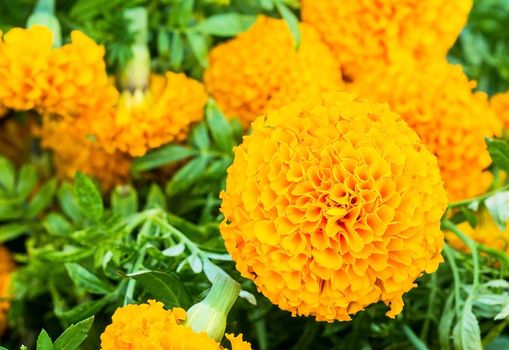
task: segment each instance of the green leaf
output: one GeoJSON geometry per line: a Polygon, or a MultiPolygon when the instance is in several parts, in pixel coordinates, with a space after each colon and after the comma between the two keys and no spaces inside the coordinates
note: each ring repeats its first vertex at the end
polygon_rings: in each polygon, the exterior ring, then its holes
{"type": "Polygon", "coordinates": [[[70,326],[54,343],[56,350],[73,350],[77,349],[83,342],[87,337],[89,331],[93,323],[94,317],[92,316],[80,322],[70,326]]]}
{"type": "Polygon", "coordinates": [[[30,231],[30,227],[28,225],[24,224],[12,223],[13,224],[8,224],[0,226],[0,243],[1,243],[12,240],[30,231]]]}
{"type": "Polygon", "coordinates": [[[58,198],[60,206],[63,212],[70,218],[75,222],[81,222],[83,219],[83,214],[77,199],[74,193],[74,190],[71,184],[64,182],[61,186],[58,192],[58,198]]]}
{"type": "Polygon", "coordinates": [[[83,267],[75,263],[66,263],[65,266],[71,279],[73,280],[75,284],[81,287],[87,291],[94,294],[107,294],[111,292],[113,288],[83,267]]]}
{"type": "Polygon", "coordinates": [[[52,203],[55,192],[56,191],[57,183],[56,178],[46,183],[41,188],[31,200],[28,205],[27,212],[27,217],[34,217],[38,215],[52,203]]]}
{"type": "Polygon", "coordinates": [[[494,139],[486,138],[486,142],[489,153],[495,165],[501,169],[509,173],[509,142],[498,139],[494,139]]]}
{"type": "Polygon", "coordinates": [[[201,67],[206,68],[208,65],[208,47],[206,38],[200,33],[188,31],[186,33],[186,37],[189,44],[193,53],[201,67]]]}
{"type": "Polygon", "coordinates": [[[158,168],[162,166],[177,162],[193,156],[197,154],[197,151],[188,147],[179,145],[167,145],[149,153],[144,156],[134,160],[132,168],[133,173],[138,173],[158,168]]]}
{"type": "Polygon", "coordinates": [[[178,32],[174,32],[172,36],[171,44],[170,57],[170,65],[174,70],[179,71],[181,68],[184,57],[184,48],[182,35],[178,32]]]}
{"type": "Polygon", "coordinates": [[[506,224],[509,219],[509,191],[505,191],[503,192],[499,192],[485,200],[485,204],[487,208],[494,220],[498,227],[501,232],[505,231],[506,224]]]}
{"type": "Polygon", "coordinates": [[[217,107],[214,102],[210,102],[207,106],[206,117],[208,126],[211,132],[212,137],[214,141],[218,146],[219,149],[226,152],[231,153],[234,145],[233,140],[232,130],[226,118],[217,107]]]}
{"type": "Polygon", "coordinates": [[[139,282],[146,291],[159,301],[163,302],[165,306],[169,308],[174,307],[180,307],[187,309],[191,304],[192,300],[187,290],[176,274],[167,274],[163,272],[153,271],[140,271],[140,272],[129,274],[128,277],[132,278],[139,282]]]}
{"type": "Polygon", "coordinates": [[[82,211],[86,216],[92,220],[97,222],[102,218],[104,210],[103,203],[100,193],[90,178],[79,172],[75,175],[75,192],[77,196],[78,202],[82,211]]]}
{"type": "Polygon", "coordinates": [[[167,184],[166,188],[166,192],[170,195],[174,195],[185,191],[191,187],[195,182],[202,174],[208,164],[209,158],[204,156],[202,156],[193,159],[183,167],[177,171],[171,180],[167,184]]]}
{"type": "Polygon", "coordinates": [[[2,189],[8,193],[13,193],[15,189],[14,190],[15,180],[15,169],[13,165],[9,160],[5,158],[0,156],[0,190],[2,189]]]}
{"type": "Polygon", "coordinates": [[[58,236],[67,236],[71,231],[72,233],[73,228],[72,224],[68,221],[67,221],[65,217],[60,214],[56,213],[49,213],[44,220],[43,224],[46,229],[51,235],[58,236]]]}
{"type": "Polygon", "coordinates": [[[440,349],[445,350],[449,350],[450,348],[451,333],[451,329],[455,315],[455,310],[450,307],[453,299],[449,298],[446,303],[446,307],[444,308],[444,312],[439,322],[438,327],[438,333],[439,339],[440,349]]]}
{"type": "Polygon", "coordinates": [[[482,350],[481,333],[478,321],[473,313],[470,305],[466,303],[460,319],[454,328],[453,335],[453,343],[456,350],[482,350]]]}
{"type": "Polygon", "coordinates": [[[150,188],[149,193],[147,197],[147,202],[145,206],[145,209],[159,208],[166,209],[167,207],[166,202],[166,198],[162,190],[159,185],[153,183],[150,188]]]}
{"type": "Polygon", "coordinates": [[[81,303],[74,307],[68,310],[56,312],[56,313],[59,318],[72,323],[94,315],[107,305],[113,303],[117,297],[114,292],[98,300],[94,300],[81,303]]]}
{"type": "Polygon", "coordinates": [[[16,193],[22,198],[24,198],[30,194],[34,189],[38,181],[38,177],[37,172],[35,166],[31,165],[23,165],[19,173],[19,176],[16,187],[16,193]]]}
{"type": "Polygon", "coordinates": [[[278,11],[282,17],[287,23],[289,27],[293,37],[295,43],[295,47],[298,48],[300,47],[301,37],[299,26],[299,21],[295,14],[283,3],[278,1],[275,4],[278,11]]]}
{"type": "Polygon", "coordinates": [[[229,37],[237,35],[238,33],[246,31],[256,20],[256,16],[245,15],[231,12],[233,13],[227,13],[215,15],[206,18],[200,22],[198,24],[195,28],[199,31],[206,34],[223,37],[229,37]]]}
{"type": "Polygon", "coordinates": [[[136,191],[130,184],[125,186],[120,186],[116,187],[111,196],[111,204],[113,213],[122,217],[127,217],[134,214],[138,211],[138,196],[136,191]]]}
{"type": "Polygon", "coordinates": [[[207,127],[204,122],[200,122],[194,126],[191,134],[191,138],[194,145],[195,145],[201,150],[207,150],[210,146],[210,140],[208,132],[207,127]]]}
{"type": "Polygon", "coordinates": [[[37,340],[37,350],[53,350],[55,349],[53,343],[51,339],[45,330],[43,329],[40,333],[37,340]]]}
{"type": "Polygon", "coordinates": [[[64,262],[71,262],[78,261],[86,257],[91,256],[94,252],[93,248],[86,248],[66,247],[65,249],[57,251],[52,251],[42,252],[37,255],[39,259],[44,260],[63,263],[64,262]]]}

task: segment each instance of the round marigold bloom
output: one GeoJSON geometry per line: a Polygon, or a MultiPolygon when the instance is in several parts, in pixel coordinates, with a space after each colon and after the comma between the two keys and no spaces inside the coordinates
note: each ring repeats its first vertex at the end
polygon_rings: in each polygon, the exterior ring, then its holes
{"type": "Polygon", "coordinates": [[[4,247],[0,245],[0,334],[3,333],[7,325],[6,314],[10,306],[10,303],[4,299],[9,298],[9,292],[11,276],[11,273],[14,269],[14,263],[12,259],[8,250],[4,247]]]}
{"type": "Polygon", "coordinates": [[[349,320],[351,315],[380,300],[392,308],[386,315],[393,317],[403,309],[402,295],[415,286],[414,281],[424,272],[434,272],[442,260],[443,235],[440,230],[440,219],[446,207],[446,197],[436,160],[402,119],[382,104],[373,104],[346,93],[332,93],[307,101],[298,101],[257,119],[252,125],[253,131],[235,151],[235,159],[228,171],[226,191],[222,193],[224,220],[220,227],[227,248],[242,275],[253,280],[259,290],[275,304],[293,314],[314,316],[320,321],[349,320]]]}
{"type": "Polygon", "coordinates": [[[332,54],[314,29],[305,24],[300,24],[301,40],[300,47],[296,48],[292,35],[286,21],[260,16],[255,24],[248,30],[237,37],[212,49],[209,55],[209,66],[205,73],[204,78],[207,89],[228,116],[237,116],[246,127],[259,115],[273,108],[278,108],[302,96],[316,95],[327,90],[337,90],[342,84],[339,66],[332,54]]]}
{"type": "Polygon", "coordinates": [[[443,57],[456,40],[467,20],[468,14],[472,6],[473,0],[452,0],[448,1],[436,0],[366,0],[362,1],[348,0],[302,0],[301,4],[303,21],[311,25],[318,30],[336,55],[346,76],[353,80],[360,74],[367,73],[376,66],[382,65],[408,57],[400,53],[405,52],[418,59],[426,57],[443,57]]]}
{"type": "Polygon", "coordinates": [[[150,89],[146,93],[140,90],[131,91],[125,91],[121,94],[117,108],[111,112],[109,117],[103,120],[100,128],[97,132],[103,145],[109,150],[118,150],[128,153],[133,156],[142,156],[149,150],[171,142],[184,140],[191,124],[202,120],[204,115],[204,107],[207,101],[208,97],[203,84],[187,77],[183,74],[167,72],[165,76],[153,75],[150,82],[150,89]]]}
{"type": "Polygon", "coordinates": [[[107,190],[116,185],[124,184],[129,180],[130,172],[131,158],[120,152],[107,153],[101,146],[92,132],[94,125],[100,123],[95,113],[89,115],[83,115],[78,118],[57,118],[46,116],[43,120],[43,124],[37,133],[41,138],[42,146],[53,151],[53,162],[59,177],[63,179],[72,179],[77,171],[82,172],[99,180],[103,189],[107,190]]]}
{"type": "MultiPolygon", "coordinates": [[[[101,337],[101,350],[142,350],[149,349],[172,350],[219,350],[224,349],[205,333],[194,333],[191,328],[183,325],[186,318],[186,312],[178,307],[171,310],[165,310],[162,303],[151,300],[146,304],[136,305],[129,305],[117,309],[112,317],[112,322],[105,330],[101,337]]],[[[251,346],[242,340],[242,335],[235,337],[230,334],[226,335],[232,345],[232,350],[250,350],[251,346]]]]}
{"type": "Polygon", "coordinates": [[[418,134],[431,152],[437,156],[442,176],[451,202],[475,196],[484,192],[492,181],[492,174],[485,170],[491,162],[484,139],[500,132],[501,125],[489,105],[487,95],[481,92],[472,93],[476,85],[475,81],[469,81],[460,66],[448,64],[444,61],[431,61],[424,65],[418,63],[388,67],[373,71],[349,86],[352,90],[364,97],[381,102],[387,102],[393,110],[401,115],[405,120],[418,134]]]}
{"type": "Polygon", "coordinates": [[[496,94],[491,97],[490,102],[491,106],[499,119],[503,124],[505,128],[509,128],[509,91],[504,93],[500,93],[496,94]]]}
{"type": "Polygon", "coordinates": [[[17,28],[12,29],[4,35],[2,41],[0,31],[0,82],[0,104],[10,109],[23,110],[33,109],[40,103],[47,86],[45,80],[49,65],[49,58],[51,54],[53,40],[51,31],[45,27],[36,25],[29,29],[17,28]]]}

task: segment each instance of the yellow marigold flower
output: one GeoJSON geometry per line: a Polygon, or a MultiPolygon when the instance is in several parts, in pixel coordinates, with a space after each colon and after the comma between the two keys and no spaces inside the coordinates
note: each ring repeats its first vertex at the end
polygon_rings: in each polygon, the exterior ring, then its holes
{"type": "Polygon", "coordinates": [[[224,220],[220,227],[227,248],[242,275],[253,280],[259,290],[275,304],[293,314],[315,316],[317,320],[349,320],[351,315],[380,300],[392,308],[386,315],[393,317],[403,309],[402,295],[415,286],[414,280],[424,272],[434,272],[442,260],[443,235],[440,231],[440,219],[446,207],[446,197],[436,160],[402,119],[382,104],[373,104],[346,93],[331,93],[312,100],[295,102],[259,118],[252,125],[253,131],[235,151],[235,159],[228,171],[226,191],[222,193],[224,220]]]}
{"type": "Polygon", "coordinates": [[[76,172],[80,171],[99,180],[104,190],[108,190],[115,185],[123,184],[129,180],[131,158],[120,152],[107,153],[100,145],[93,133],[94,124],[98,124],[102,121],[97,121],[95,113],[91,115],[83,115],[78,118],[71,119],[67,118],[53,118],[48,116],[43,119],[43,124],[37,133],[41,138],[42,146],[53,151],[53,160],[58,176],[63,179],[72,179],[76,172]]]}
{"type": "Polygon", "coordinates": [[[50,30],[42,26],[34,26],[30,29],[16,28],[12,29],[4,35],[2,41],[0,31],[0,82],[0,104],[10,109],[23,110],[33,109],[40,103],[47,88],[46,76],[49,65],[49,58],[51,54],[52,46],[52,34],[50,30]]]}
{"type": "Polygon", "coordinates": [[[509,91],[504,93],[498,93],[491,97],[490,102],[491,106],[499,119],[503,123],[504,127],[509,129],[509,91]]]}
{"type": "Polygon", "coordinates": [[[481,92],[472,93],[477,83],[468,80],[460,66],[448,64],[444,61],[431,61],[426,64],[411,64],[386,67],[374,71],[353,83],[350,88],[364,97],[381,102],[387,102],[394,111],[400,114],[417,133],[432,153],[437,156],[442,176],[451,202],[475,196],[485,191],[492,180],[492,174],[485,170],[491,162],[485,143],[484,138],[500,133],[501,125],[489,105],[486,94],[481,92]]]}
{"type": "Polygon", "coordinates": [[[9,298],[9,292],[11,276],[11,273],[14,269],[14,263],[12,260],[8,250],[4,247],[0,245],[0,335],[3,333],[7,325],[6,314],[10,306],[10,303],[4,299],[9,298]]]}
{"type": "MultiPolygon", "coordinates": [[[[467,221],[458,225],[458,229],[477,242],[489,247],[505,252],[509,255],[509,227],[506,228],[505,231],[501,231],[492,218],[488,210],[482,209],[478,216],[478,222],[476,227],[473,229],[467,221]]],[[[446,232],[446,240],[453,246],[458,249],[468,252],[469,248],[465,245],[461,239],[451,232],[446,232]]]]}
{"type": "MultiPolygon", "coordinates": [[[[162,303],[150,299],[147,304],[135,305],[129,305],[117,309],[112,318],[112,322],[105,330],[101,337],[101,350],[142,350],[149,349],[172,350],[220,350],[224,348],[205,333],[194,333],[191,328],[183,325],[186,318],[186,312],[180,308],[175,308],[171,310],[165,310],[162,303]]],[[[250,344],[242,341],[242,335],[235,337],[230,334],[226,334],[232,345],[232,350],[251,350],[250,344]]]]}
{"type": "Polygon", "coordinates": [[[187,77],[183,74],[167,72],[165,76],[153,75],[150,82],[150,89],[146,93],[140,90],[131,91],[125,91],[121,94],[117,108],[106,118],[102,122],[102,127],[98,132],[101,141],[108,150],[117,150],[128,153],[133,156],[142,156],[150,149],[159,147],[164,144],[185,139],[189,127],[192,123],[200,121],[204,115],[204,107],[208,98],[203,84],[187,77]]]}
{"type": "Polygon", "coordinates": [[[261,16],[251,28],[237,37],[212,49],[209,55],[209,68],[205,71],[204,79],[208,91],[218,102],[225,113],[230,116],[237,116],[246,127],[259,115],[273,108],[278,108],[302,96],[316,95],[326,90],[337,90],[342,84],[339,66],[332,54],[314,29],[305,24],[300,24],[301,38],[300,48],[296,49],[289,27],[285,21],[261,16]]]}
{"type": "Polygon", "coordinates": [[[467,20],[468,14],[473,4],[473,0],[451,0],[447,1],[437,0],[367,0],[363,1],[343,0],[302,0],[301,6],[303,21],[311,25],[318,30],[336,55],[346,76],[353,79],[364,72],[368,73],[374,67],[405,59],[406,55],[401,56],[402,52],[408,53],[413,57],[419,59],[426,57],[443,57],[455,41],[467,20]]]}

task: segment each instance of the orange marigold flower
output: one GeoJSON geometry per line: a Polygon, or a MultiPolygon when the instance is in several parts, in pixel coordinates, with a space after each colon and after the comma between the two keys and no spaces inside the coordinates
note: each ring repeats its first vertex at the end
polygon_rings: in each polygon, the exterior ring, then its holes
{"type": "Polygon", "coordinates": [[[318,30],[336,55],[346,76],[353,79],[364,72],[369,73],[375,66],[382,66],[390,62],[398,61],[407,57],[403,52],[419,59],[426,57],[444,57],[457,38],[466,21],[473,2],[472,0],[452,0],[448,1],[436,0],[366,0],[362,1],[346,0],[302,0],[301,4],[303,21],[311,25],[318,30]]]}
{"type": "Polygon", "coordinates": [[[12,29],[4,35],[2,40],[0,31],[0,82],[0,104],[10,109],[23,110],[34,109],[41,101],[45,90],[47,90],[46,79],[52,47],[52,33],[48,28],[41,26],[34,26],[30,29],[16,28],[12,29]]]}
{"type": "Polygon", "coordinates": [[[285,21],[260,16],[255,24],[248,30],[237,37],[212,49],[209,55],[209,67],[205,73],[204,78],[207,89],[228,116],[237,116],[246,127],[259,115],[272,108],[278,108],[302,96],[316,95],[326,90],[337,90],[342,84],[339,66],[332,54],[314,29],[305,24],[300,24],[301,38],[300,48],[296,49],[289,27],[285,21]]]}
{"type": "Polygon", "coordinates": [[[468,80],[460,66],[448,64],[444,61],[431,61],[426,64],[411,64],[386,67],[374,71],[353,83],[350,88],[364,97],[381,102],[387,102],[394,111],[400,114],[417,133],[432,153],[437,156],[442,176],[451,202],[475,196],[485,191],[492,180],[492,174],[484,169],[492,163],[483,138],[500,133],[501,125],[489,105],[486,94],[481,92],[472,93],[477,83],[468,80]]]}
{"type": "Polygon", "coordinates": [[[125,91],[121,94],[117,108],[110,113],[109,117],[103,120],[100,128],[97,132],[102,144],[109,150],[118,150],[128,153],[133,156],[142,156],[150,149],[159,147],[164,144],[185,139],[189,127],[192,123],[200,121],[204,115],[204,107],[208,98],[203,84],[187,77],[183,74],[167,72],[165,76],[153,75],[150,82],[150,88],[148,92],[137,90],[133,92],[125,91]]]}
{"type": "Polygon", "coordinates": [[[6,314],[10,306],[10,303],[4,299],[9,298],[9,292],[11,276],[11,273],[14,269],[14,263],[12,259],[8,250],[4,247],[0,245],[0,334],[4,333],[7,323],[6,314]]]}
{"type": "Polygon", "coordinates": [[[373,104],[346,93],[330,93],[319,98],[293,103],[259,118],[252,125],[253,131],[235,151],[235,159],[228,171],[226,191],[222,193],[224,220],[220,227],[227,248],[242,275],[253,280],[262,293],[281,308],[294,314],[315,316],[317,320],[349,320],[351,315],[380,300],[392,308],[386,315],[393,317],[403,309],[402,295],[415,286],[414,282],[423,272],[434,273],[442,259],[443,235],[440,230],[440,219],[446,207],[446,197],[436,160],[402,119],[382,104],[373,104]]]}
{"type": "Polygon", "coordinates": [[[103,189],[107,190],[116,185],[123,184],[129,180],[131,158],[120,152],[107,153],[101,146],[93,133],[94,125],[99,123],[94,112],[89,115],[83,115],[75,119],[52,117],[48,116],[43,119],[43,125],[36,132],[41,138],[42,146],[53,151],[53,160],[58,176],[63,179],[72,179],[76,172],[80,171],[99,180],[103,189]]]}
{"type": "MultiPolygon", "coordinates": [[[[171,310],[165,310],[162,303],[150,299],[147,304],[135,305],[129,305],[117,309],[112,318],[112,322],[105,330],[101,337],[101,350],[142,350],[149,349],[172,350],[222,350],[222,347],[205,333],[194,333],[192,329],[183,324],[186,318],[186,312],[180,308],[175,308],[171,310]]],[[[235,337],[229,333],[227,337],[232,345],[232,350],[251,350],[250,344],[242,341],[242,335],[235,337]]]]}
{"type": "Polygon", "coordinates": [[[503,93],[499,93],[492,96],[490,100],[490,104],[500,121],[503,123],[504,127],[509,129],[509,92],[505,92],[503,93]]]}

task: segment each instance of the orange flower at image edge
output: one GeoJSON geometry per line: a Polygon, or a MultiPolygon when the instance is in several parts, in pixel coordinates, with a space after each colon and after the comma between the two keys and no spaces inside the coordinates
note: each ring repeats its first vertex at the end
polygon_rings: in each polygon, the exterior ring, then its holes
{"type": "MultiPolygon", "coordinates": [[[[165,310],[162,303],[151,300],[147,304],[129,305],[117,309],[112,317],[112,322],[105,330],[101,337],[101,350],[139,350],[150,349],[173,350],[222,350],[222,347],[205,333],[194,333],[192,329],[183,324],[186,318],[186,310],[175,308],[171,310],[165,310]]],[[[242,340],[242,335],[236,336],[226,333],[226,338],[230,341],[232,350],[251,350],[250,344],[242,340]]]]}
{"type": "Polygon", "coordinates": [[[9,290],[10,286],[11,274],[14,269],[15,265],[11,258],[9,251],[4,247],[0,245],[0,336],[4,331],[7,324],[6,313],[10,306],[9,302],[4,299],[9,299],[9,290]]]}

